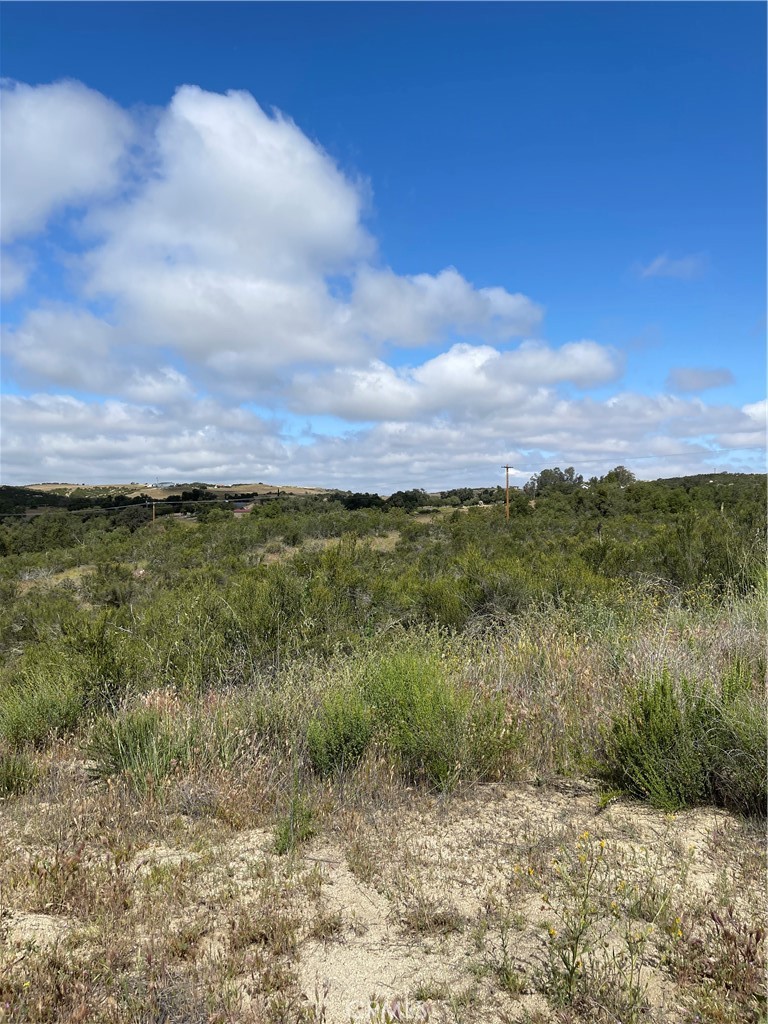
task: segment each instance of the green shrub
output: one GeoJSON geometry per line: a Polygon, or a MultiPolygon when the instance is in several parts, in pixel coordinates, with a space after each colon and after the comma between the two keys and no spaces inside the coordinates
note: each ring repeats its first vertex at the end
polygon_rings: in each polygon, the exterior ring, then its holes
{"type": "Polygon", "coordinates": [[[428,622],[432,621],[440,625],[458,629],[465,625],[471,610],[464,601],[454,578],[446,577],[439,577],[432,580],[426,580],[421,584],[419,598],[419,612],[422,618],[428,622]]]}
{"type": "Polygon", "coordinates": [[[136,592],[136,582],[130,567],[121,563],[111,562],[96,565],[94,572],[83,577],[81,587],[84,596],[91,604],[115,607],[119,607],[130,603],[136,592]]]}
{"type": "Polygon", "coordinates": [[[128,659],[126,655],[127,635],[116,627],[109,612],[102,612],[92,621],[86,620],[75,624],[64,633],[64,640],[57,657],[51,659],[53,670],[57,664],[68,664],[70,673],[78,682],[85,707],[92,712],[116,708],[122,699],[129,691],[133,682],[128,659]]]}
{"type": "Polygon", "coordinates": [[[74,729],[84,710],[82,693],[74,679],[65,671],[56,669],[55,664],[47,667],[33,663],[24,666],[13,681],[7,683],[0,688],[0,739],[15,748],[28,743],[40,746],[54,737],[74,729]]]}
{"type": "Polygon", "coordinates": [[[0,797],[20,794],[28,790],[35,782],[37,775],[37,769],[28,752],[23,750],[5,749],[0,748],[0,797]]]}
{"type": "Polygon", "coordinates": [[[195,724],[178,725],[156,709],[140,708],[124,712],[116,717],[102,717],[94,725],[86,750],[93,763],[90,770],[94,778],[105,778],[124,773],[138,793],[144,793],[178,770],[188,767],[191,763],[196,736],[195,724]]]}
{"type": "Polygon", "coordinates": [[[307,744],[310,761],[315,771],[326,776],[354,767],[363,755],[373,732],[373,717],[371,709],[360,692],[347,684],[333,688],[325,694],[314,718],[310,721],[307,732],[307,744]]]}
{"type": "Polygon", "coordinates": [[[741,693],[723,707],[720,722],[712,737],[712,789],[715,802],[724,807],[748,815],[765,816],[768,799],[768,785],[766,779],[766,752],[768,748],[768,730],[764,705],[755,694],[741,693]]]}
{"type": "Polygon", "coordinates": [[[415,781],[422,780],[441,790],[449,789],[462,779],[482,779],[493,775],[498,769],[511,738],[505,727],[505,709],[501,699],[475,693],[468,687],[450,680],[440,659],[433,654],[416,650],[393,653],[380,659],[369,668],[363,683],[363,693],[372,708],[376,738],[390,751],[405,777],[415,781]]]}
{"type": "Polygon", "coordinates": [[[636,688],[629,697],[625,709],[615,717],[606,737],[602,775],[606,780],[662,809],[672,810],[705,801],[709,795],[708,776],[703,739],[709,724],[708,713],[712,708],[711,694],[698,693],[685,681],[678,689],[666,670],[650,683],[636,688]]]}
{"type": "Polygon", "coordinates": [[[598,773],[605,781],[668,811],[708,802],[755,814],[766,814],[766,726],[764,709],[737,667],[723,679],[719,693],[710,683],[697,687],[685,679],[676,685],[667,671],[634,690],[605,733],[598,773]]]}

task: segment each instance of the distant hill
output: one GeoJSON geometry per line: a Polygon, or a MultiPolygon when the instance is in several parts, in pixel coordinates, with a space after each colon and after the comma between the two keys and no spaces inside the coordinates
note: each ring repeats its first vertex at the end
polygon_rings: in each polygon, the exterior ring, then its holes
{"type": "Polygon", "coordinates": [[[217,485],[198,482],[174,484],[162,487],[150,486],[146,487],[139,484],[82,485],[59,482],[20,486],[0,486],[0,515],[21,515],[34,510],[52,509],[85,510],[90,507],[107,507],[111,505],[139,503],[146,501],[164,501],[170,498],[189,500],[200,500],[222,498],[246,498],[279,494],[297,496],[327,493],[321,489],[297,486],[270,485],[261,482],[226,485],[217,485]]]}
{"type": "Polygon", "coordinates": [[[184,491],[196,489],[207,489],[225,495],[232,495],[247,492],[253,494],[275,493],[278,489],[281,493],[297,495],[323,493],[325,489],[291,485],[254,483],[216,484],[195,481],[170,484],[152,485],[133,482],[125,484],[82,484],[59,482],[50,483],[30,484],[14,490],[25,490],[68,497],[81,496],[101,497],[121,494],[132,498],[145,495],[156,500],[179,495],[184,491]]]}

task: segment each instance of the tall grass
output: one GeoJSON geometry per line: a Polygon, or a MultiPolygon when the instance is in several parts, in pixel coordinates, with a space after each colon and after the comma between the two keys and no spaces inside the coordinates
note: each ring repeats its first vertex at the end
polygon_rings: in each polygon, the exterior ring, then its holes
{"type": "Polygon", "coordinates": [[[172,774],[180,773],[192,764],[197,733],[194,723],[173,718],[154,708],[141,707],[126,711],[115,717],[104,716],[95,723],[85,751],[92,761],[89,771],[93,778],[104,778],[124,774],[138,793],[143,793],[156,788],[172,774]]]}

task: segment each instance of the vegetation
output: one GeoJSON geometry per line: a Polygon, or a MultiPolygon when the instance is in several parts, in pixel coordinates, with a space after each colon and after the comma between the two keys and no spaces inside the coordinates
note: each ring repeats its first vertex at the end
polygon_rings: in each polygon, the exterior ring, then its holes
{"type": "MultiPolygon", "coordinates": [[[[473,946],[475,983],[449,998],[434,978],[396,1000],[375,996],[365,1020],[428,1020],[430,999],[451,1020],[505,1019],[493,999],[520,1000],[534,990],[567,1020],[648,1020],[650,971],[664,971],[691,1013],[685,1020],[757,1021],[765,1008],[751,963],[764,957],[764,934],[739,901],[736,869],[724,862],[718,901],[697,905],[680,850],[669,889],[651,892],[652,871],[629,861],[620,834],[547,833],[543,822],[481,841],[505,849],[504,879],[478,885],[474,909],[434,888],[420,867],[418,838],[401,836],[409,800],[431,815],[501,786],[511,793],[535,786],[589,786],[594,816],[636,799],[667,813],[718,807],[748,835],[766,813],[765,595],[765,480],[756,476],[721,474],[650,483],[636,481],[623,466],[587,483],[572,468],[543,470],[523,491],[512,491],[507,523],[500,488],[365,494],[271,495],[236,515],[207,500],[204,484],[188,485],[153,520],[144,498],[0,490],[0,930],[27,913],[76,918],[100,953],[83,963],[81,988],[68,986],[66,949],[0,954],[0,1020],[335,1021],[318,988],[313,1004],[296,966],[299,951],[355,932],[304,858],[331,841],[353,876],[373,887],[405,934],[473,946]],[[525,962],[515,956],[516,904],[534,895],[549,908],[525,962]],[[208,887],[229,931],[210,941],[227,956],[199,959],[213,925],[189,907],[195,885],[208,887]],[[133,862],[141,847],[174,846],[179,828],[189,831],[189,862],[161,861],[147,873],[133,862]],[[19,822],[38,805],[49,808],[29,857],[19,859],[19,822]],[[261,854],[233,889],[238,837],[258,835],[261,854]],[[151,901],[185,908],[182,922],[153,931],[151,901]],[[108,948],[107,936],[126,925],[134,945],[108,948]]],[[[760,871],[745,851],[741,874],[760,871]]]]}

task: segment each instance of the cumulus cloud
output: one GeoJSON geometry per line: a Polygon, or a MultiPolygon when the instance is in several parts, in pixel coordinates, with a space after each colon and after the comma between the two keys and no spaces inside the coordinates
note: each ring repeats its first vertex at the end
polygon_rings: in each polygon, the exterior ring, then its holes
{"type": "Polygon", "coordinates": [[[38,482],[51,479],[126,481],[134,479],[198,477],[197,468],[206,479],[267,479],[286,466],[287,450],[271,423],[242,409],[232,412],[218,403],[194,400],[180,401],[170,409],[117,401],[85,401],[68,396],[39,393],[28,396],[7,395],[3,404],[3,469],[8,482],[38,482]]]}
{"type": "Polygon", "coordinates": [[[461,343],[418,366],[395,369],[381,360],[372,361],[366,368],[343,368],[326,375],[299,375],[293,383],[292,404],[296,410],[328,414],[355,421],[399,420],[440,414],[452,419],[488,415],[536,394],[538,389],[557,384],[570,383],[583,389],[616,380],[621,371],[622,361],[618,352],[591,341],[572,342],[556,350],[540,342],[527,341],[512,351],[501,351],[491,346],[461,343]]]}
{"type": "Polygon", "coordinates": [[[638,272],[641,278],[668,278],[688,280],[700,277],[707,271],[708,261],[706,254],[702,253],[691,254],[677,258],[670,257],[668,253],[662,253],[646,265],[638,267],[638,272]]]}
{"type": "Polygon", "coordinates": [[[519,399],[489,416],[430,415],[378,422],[332,436],[315,435],[297,439],[283,429],[283,424],[215,400],[178,396],[171,405],[120,401],[88,401],[60,395],[6,396],[2,409],[4,482],[99,479],[117,481],[159,478],[287,482],[381,491],[414,486],[436,488],[501,479],[499,467],[509,460],[520,478],[562,459],[552,453],[567,453],[569,463],[588,473],[600,474],[622,462],[644,476],[710,470],[714,462],[759,471],[765,432],[765,403],[755,403],[740,409],[729,406],[709,407],[700,400],[622,393],[606,404],[591,397],[563,398],[554,389],[521,389],[519,399]],[[753,462],[717,455],[712,449],[735,447],[754,450],[753,462]],[[637,452],[659,457],[631,463],[637,452]]]}
{"type": "Polygon", "coordinates": [[[542,317],[542,309],[522,294],[511,294],[501,288],[474,288],[452,267],[436,275],[422,274],[404,277],[387,270],[382,272],[365,267],[357,276],[351,306],[355,325],[367,336],[401,345],[423,345],[443,337],[448,331],[466,335],[478,333],[503,340],[530,333],[537,327],[542,317]]]}
{"type": "MultiPolygon", "coordinates": [[[[167,106],[139,119],[87,87],[70,82],[44,86],[9,85],[3,92],[3,229],[12,246],[4,252],[3,293],[28,299],[21,316],[4,330],[3,353],[17,382],[33,393],[6,396],[3,408],[3,482],[46,479],[115,480],[161,478],[301,482],[386,491],[402,486],[437,486],[493,480],[507,459],[532,472],[554,451],[567,453],[567,463],[605,458],[604,470],[640,451],[667,455],[685,447],[692,467],[727,437],[748,448],[761,446],[764,416],[756,407],[708,406],[692,393],[690,374],[727,372],[676,370],[676,395],[647,396],[621,391],[602,401],[589,392],[622,381],[623,354],[590,338],[553,346],[542,340],[543,307],[525,294],[487,282],[471,282],[452,266],[435,273],[402,274],[384,265],[364,221],[372,195],[368,183],[343,168],[284,114],[266,111],[247,93],[214,94],[190,85],[180,88],[167,106]],[[39,298],[25,283],[34,257],[42,267],[53,251],[33,241],[59,211],[77,209],[77,231],[64,240],[71,293],[66,301],[39,298]],[[322,435],[314,432],[317,416],[329,417],[322,435]]],[[[664,254],[643,270],[644,276],[692,276],[698,256],[673,260],[664,254]]]]}
{"type": "Polygon", "coordinates": [[[666,381],[666,387],[673,391],[689,393],[699,392],[708,389],[726,386],[734,383],[734,375],[726,368],[706,368],[680,367],[671,369],[666,381]]]}
{"type": "MultiPolygon", "coordinates": [[[[95,380],[127,379],[122,368],[127,358],[142,360],[138,350],[172,349],[211,384],[237,396],[269,400],[296,366],[367,365],[384,345],[413,348],[467,335],[500,342],[532,332],[541,321],[542,309],[526,296],[497,287],[474,287],[454,269],[406,277],[375,266],[376,245],[362,223],[370,191],[365,181],[344,173],[322,149],[280,112],[269,115],[245,92],[214,94],[185,85],[155,118],[153,132],[133,135],[145,150],[135,165],[143,169],[112,202],[92,204],[85,221],[87,237],[96,240],[79,262],[87,301],[110,305],[108,358],[116,365],[97,374],[95,380]],[[328,280],[346,280],[347,288],[331,287],[328,280]]],[[[90,185],[95,194],[110,184],[126,131],[122,111],[114,120],[114,141],[108,144],[99,132],[114,114],[113,104],[82,86],[66,83],[36,90],[18,86],[9,93],[9,101],[32,104],[27,116],[45,128],[52,96],[59,104],[80,102],[79,118],[95,122],[94,136],[102,153],[101,176],[82,174],[76,185],[62,186],[58,200],[90,185]]],[[[92,346],[72,338],[71,315],[60,309],[61,325],[48,313],[18,330],[11,351],[27,374],[50,363],[58,384],[94,377],[92,346]],[[59,358],[66,347],[68,366],[59,358]]],[[[46,153],[29,153],[27,162],[50,162],[46,153]]]]}
{"type": "Polygon", "coordinates": [[[108,387],[115,382],[110,380],[109,361],[112,327],[86,310],[57,304],[46,304],[30,311],[21,324],[3,330],[3,351],[12,358],[22,378],[81,390],[98,391],[108,387]]]}
{"type": "Polygon", "coordinates": [[[2,85],[0,131],[3,158],[2,203],[0,210],[0,236],[5,243],[41,231],[51,214],[71,204],[78,204],[109,193],[120,184],[123,158],[134,131],[133,122],[126,112],[99,93],[73,80],[37,86],[5,81],[2,85]]]}

